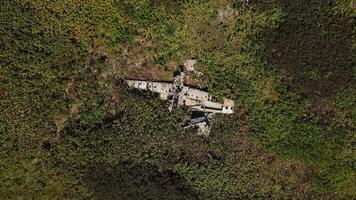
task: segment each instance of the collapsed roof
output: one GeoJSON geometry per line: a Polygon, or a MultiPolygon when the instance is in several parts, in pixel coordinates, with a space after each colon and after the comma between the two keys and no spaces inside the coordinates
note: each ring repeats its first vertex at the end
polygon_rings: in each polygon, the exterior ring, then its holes
{"type": "Polygon", "coordinates": [[[215,102],[212,101],[212,94],[205,91],[184,85],[184,72],[182,71],[174,77],[173,83],[161,82],[150,81],[142,80],[125,80],[129,87],[144,90],[150,91],[159,94],[160,99],[170,102],[169,110],[170,112],[173,108],[186,107],[192,110],[205,113],[205,117],[197,119],[193,118],[188,121],[183,127],[197,126],[199,129],[198,133],[204,135],[208,135],[210,130],[208,126],[209,119],[211,119],[214,114],[230,114],[234,113],[234,101],[229,99],[224,98],[223,103],[215,102]]]}

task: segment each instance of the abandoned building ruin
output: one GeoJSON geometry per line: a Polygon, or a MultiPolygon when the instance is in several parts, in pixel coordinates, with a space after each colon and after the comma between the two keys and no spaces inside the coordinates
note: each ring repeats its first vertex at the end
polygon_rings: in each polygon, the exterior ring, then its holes
{"type": "Polygon", "coordinates": [[[132,88],[154,92],[159,94],[159,98],[170,103],[169,107],[169,111],[172,111],[173,108],[186,107],[194,111],[204,113],[202,116],[194,118],[194,117],[182,124],[182,128],[186,128],[194,126],[198,127],[198,134],[207,136],[210,131],[209,122],[212,118],[214,114],[230,114],[234,113],[234,101],[229,99],[224,98],[223,103],[213,102],[212,99],[212,94],[195,88],[184,85],[184,73],[182,69],[179,74],[174,77],[173,83],[164,82],[160,82],[140,80],[126,80],[127,85],[132,88]]]}

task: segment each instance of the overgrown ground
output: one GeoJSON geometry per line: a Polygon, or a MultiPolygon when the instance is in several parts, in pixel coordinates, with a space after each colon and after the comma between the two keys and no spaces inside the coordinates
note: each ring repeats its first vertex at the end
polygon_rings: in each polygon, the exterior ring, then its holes
{"type": "Polygon", "coordinates": [[[92,0],[84,1],[4,0],[0,8],[0,165],[0,199],[252,199],[356,199],[355,154],[356,91],[355,82],[355,4],[349,0],[339,1],[252,1],[248,4],[241,1],[199,1],[112,0],[104,1],[92,0]],[[175,68],[189,58],[198,59],[197,69],[203,74],[194,81],[219,97],[226,96],[235,100],[237,107],[235,115],[216,117],[211,135],[206,138],[195,135],[195,130],[181,130],[177,124],[189,117],[190,112],[182,109],[168,114],[165,103],[152,94],[128,90],[122,82],[125,77],[161,80],[169,80],[175,68]]]}

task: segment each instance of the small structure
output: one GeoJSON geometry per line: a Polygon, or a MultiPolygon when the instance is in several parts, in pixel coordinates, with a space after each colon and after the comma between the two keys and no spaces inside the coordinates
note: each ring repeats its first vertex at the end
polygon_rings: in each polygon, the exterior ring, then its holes
{"type": "Polygon", "coordinates": [[[156,93],[158,93],[161,99],[170,102],[169,111],[172,111],[173,108],[186,107],[194,111],[204,113],[204,115],[196,118],[192,118],[185,123],[182,124],[182,127],[185,128],[195,126],[199,128],[198,134],[204,135],[208,135],[210,131],[209,124],[210,119],[212,118],[214,114],[230,114],[234,113],[234,101],[229,99],[224,98],[223,103],[215,102],[212,101],[212,96],[210,93],[194,88],[188,86],[184,86],[184,72],[182,71],[174,77],[173,83],[161,82],[146,81],[136,80],[126,80],[127,86],[138,89],[150,91],[156,93]]]}
{"type": "Polygon", "coordinates": [[[167,100],[171,102],[171,104],[175,104],[179,107],[184,106],[189,108],[193,110],[200,111],[208,113],[213,113],[232,114],[234,107],[234,101],[224,98],[223,103],[220,103],[211,101],[212,95],[209,93],[201,90],[186,86],[183,86],[182,90],[175,94],[176,90],[173,83],[157,82],[146,81],[132,80],[126,80],[127,83],[130,87],[142,90],[147,90],[155,93],[159,93],[161,99],[167,101],[167,100]],[[172,101],[176,100],[177,102],[172,101]]]}
{"type": "Polygon", "coordinates": [[[198,62],[195,60],[188,60],[184,62],[184,66],[187,71],[190,72],[194,72],[195,70],[194,65],[198,62]]]}

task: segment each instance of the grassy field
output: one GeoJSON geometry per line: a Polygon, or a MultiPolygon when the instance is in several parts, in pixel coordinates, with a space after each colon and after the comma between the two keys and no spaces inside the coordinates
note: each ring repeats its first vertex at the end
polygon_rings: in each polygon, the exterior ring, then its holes
{"type": "Polygon", "coordinates": [[[328,1],[284,1],[280,0],[243,2],[236,0],[191,0],[187,1],[127,0],[88,1],[5,0],[0,8],[0,180],[0,199],[241,199],[356,199],[355,150],[356,111],[355,26],[355,3],[350,0],[328,1]],[[192,57],[198,60],[196,67],[203,74],[193,78],[198,87],[205,88],[219,98],[225,96],[234,100],[237,108],[234,116],[217,116],[211,135],[206,138],[195,135],[195,130],[182,130],[177,124],[189,118],[190,111],[182,109],[169,114],[165,104],[152,94],[128,90],[122,81],[125,77],[158,80],[169,80],[177,66],[192,57]]]}

